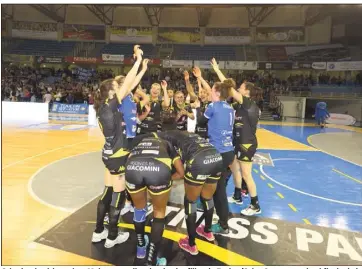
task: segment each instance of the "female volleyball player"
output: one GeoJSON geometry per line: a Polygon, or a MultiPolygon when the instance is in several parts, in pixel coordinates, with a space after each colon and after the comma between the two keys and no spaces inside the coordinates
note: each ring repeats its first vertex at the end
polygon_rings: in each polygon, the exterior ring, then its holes
{"type": "Polygon", "coordinates": [[[180,159],[172,145],[164,140],[153,137],[145,137],[145,134],[137,137],[133,140],[132,150],[129,156],[126,166],[126,187],[131,196],[135,206],[134,213],[134,224],[137,237],[137,258],[142,259],[146,257],[147,247],[149,243],[149,250],[147,258],[147,265],[166,265],[166,259],[157,259],[157,253],[161,242],[165,224],[165,212],[173,179],[180,179],[184,177],[184,171],[182,163],[180,159]],[[153,207],[153,220],[151,230],[150,241],[145,234],[145,226],[147,210],[147,189],[151,196],[153,207]],[[177,171],[171,176],[172,165],[177,171]]]}
{"type": "MultiPolygon", "coordinates": [[[[197,100],[197,98],[200,102],[200,106],[197,110],[197,114],[204,114],[205,111],[207,107],[211,102],[211,97],[208,92],[204,89],[202,87],[200,79],[197,79],[198,82],[199,96],[196,95],[193,88],[192,84],[190,82],[189,77],[189,73],[186,71],[184,71],[184,77],[186,85],[186,88],[189,94],[192,101],[197,100]]],[[[207,137],[207,123],[203,124],[198,124],[197,122],[195,129],[195,133],[206,139],[207,137]]],[[[196,108],[194,103],[190,105],[192,108],[196,108]]]]}
{"type": "MultiPolygon", "coordinates": [[[[219,222],[211,227],[211,231],[215,234],[226,234],[229,232],[228,225],[228,218],[229,210],[226,192],[227,174],[227,168],[232,166],[235,156],[232,141],[234,118],[234,110],[226,101],[229,96],[230,89],[234,86],[234,82],[230,79],[223,82],[216,82],[211,89],[208,83],[202,78],[200,69],[196,66],[193,71],[194,75],[201,81],[203,88],[210,92],[213,103],[209,104],[204,114],[202,115],[198,115],[198,123],[205,124],[207,121],[208,127],[208,135],[210,143],[221,153],[223,162],[223,174],[218,182],[216,191],[214,195],[214,202],[217,214],[219,217],[219,222]]],[[[197,102],[196,106],[200,108],[200,103],[197,102]]]]}
{"type": "Polygon", "coordinates": [[[177,114],[176,119],[177,130],[183,131],[187,131],[187,122],[188,118],[193,119],[191,120],[195,119],[193,112],[190,105],[186,105],[184,93],[181,91],[176,91],[174,98],[175,98],[174,109],[177,114]]]}
{"type": "Polygon", "coordinates": [[[144,110],[138,112],[140,114],[144,113],[147,108],[150,111],[145,115],[147,115],[141,122],[138,130],[138,134],[144,134],[157,131],[161,129],[161,112],[169,107],[170,103],[170,99],[167,92],[167,84],[164,80],[161,84],[166,84],[166,90],[163,90],[163,100],[159,100],[161,85],[157,83],[152,84],[150,92],[150,103],[149,107],[146,106],[144,110]]]}
{"type": "MultiPolygon", "coordinates": [[[[235,137],[234,141],[235,151],[241,170],[243,180],[245,180],[251,199],[251,205],[241,211],[241,214],[249,216],[253,215],[260,214],[261,210],[258,199],[256,186],[252,176],[252,159],[256,151],[258,145],[257,140],[256,133],[259,116],[259,109],[255,101],[258,90],[252,83],[244,82],[237,91],[233,87],[231,90],[231,95],[236,102],[233,106],[236,112],[235,128],[235,137]]],[[[212,65],[221,82],[227,80],[220,70],[215,59],[212,59],[212,65]]],[[[233,200],[242,202],[242,198],[240,193],[241,183],[235,190],[233,200]]]]}
{"type": "Polygon", "coordinates": [[[139,82],[142,76],[140,75],[136,77],[138,69],[141,63],[143,52],[137,44],[134,48],[134,56],[136,59],[134,65],[125,78],[121,86],[113,79],[109,79],[102,82],[95,98],[94,106],[99,124],[105,138],[105,144],[102,150],[102,159],[107,169],[105,177],[105,189],[98,203],[97,210],[97,221],[96,228],[92,236],[92,242],[99,242],[104,239],[107,239],[105,243],[105,248],[110,248],[117,244],[122,243],[128,239],[129,233],[118,232],[117,226],[120,213],[120,209],[125,199],[125,181],[124,176],[126,159],[129,153],[127,149],[127,141],[124,132],[122,113],[118,111],[118,106],[123,100],[139,82]],[[103,223],[105,215],[109,211],[109,230],[105,229],[103,223]]]}
{"type": "Polygon", "coordinates": [[[184,131],[168,131],[166,132],[157,133],[157,136],[171,143],[181,154],[182,161],[186,167],[185,171],[184,182],[185,191],[184,204],[188,237],[179,240],[179,246],[184,250],[188,252],[192,255],[198,255],[198,250],[195,243],[196,233],[209,241],[214,241],[214,235],[210,232],[214,208],[213,196],[215,192],[217,184],[223,169],[222,157],[216,149],[216,148],[198,135],[189,133],[184,131]],[[205,219],[205,226],[201,225],[196,228],[197,210],[197,200],[200,195],[203,207],[205,219]]]}

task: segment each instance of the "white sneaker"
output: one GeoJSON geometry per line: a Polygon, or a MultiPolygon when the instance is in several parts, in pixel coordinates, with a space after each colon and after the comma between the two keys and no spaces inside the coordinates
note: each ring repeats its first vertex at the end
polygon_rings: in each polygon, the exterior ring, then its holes
{"type": "Polygon", "coordinates": [[[92,242],[95,243],[100,242],[108,237],[108,229],[104,228],[104,229],[101,233],[97,233],[93,232],[92,237],[92,242]]]}
{"type": "Polygon", "coordinates": [[[122,216],[129,212],[134,212],[134,209],[131,203],[126,203],[124,207],[122,208],[121,213],[122,216]]]}
{"type": "Polygon", "coordinates": [[[261,208],[259,207],[258,209],[253,206],[254,205],[248,205],[250,206],[246,208],[241,211],[241,214],[247,216],[251,216],[261,214],[261,208]]]}
{"type": "Polygon", "coordinates": [[[228,196],[228,202],[232,204],[242,205],[243,203],[242,198],[238,199],[235,199],[234,196],[230,196],[229,198],[228,196]]]}
{"type": "Polygon", "coordinates": [[[115,240],[111,240],[107,238],[104,247],[107,248],[111,248],[117,244],[121,244],[128,240],[129,236],[129,232],[119,232],[117,238],[115,240]]]}

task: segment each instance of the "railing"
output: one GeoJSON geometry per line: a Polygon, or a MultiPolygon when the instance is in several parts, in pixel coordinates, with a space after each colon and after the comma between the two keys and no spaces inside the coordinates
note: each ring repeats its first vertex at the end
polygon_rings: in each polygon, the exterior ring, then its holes
{"type": "Polygon", "coordinates": [[[284,96],[303,97],[308,97],[327,98],[349,98],[353,99],[358,98],[358,99],[362,98],[362,94],[360,93],[345,93],[341,92],[341,93],[334,92],[324,93],[320,93],[308,91],[287,91],[289,92],[283,91],[281,91],[276,94],[284,96]]]}

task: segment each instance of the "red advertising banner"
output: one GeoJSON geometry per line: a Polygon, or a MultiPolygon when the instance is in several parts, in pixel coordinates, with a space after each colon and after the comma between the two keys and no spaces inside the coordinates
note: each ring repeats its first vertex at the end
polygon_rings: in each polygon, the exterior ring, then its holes
{"type": "Polygon", "coordinates": [[[63,38],[65,39],[74,40],[105,40],[105,28],[104,26],[92,25],[77,25],[73,24],[69,25],[68,24],[64,24],[63,34],[63,38]]]}
{"type": "Polygon", "coordinates": [[[284,46],[279,46],[277,47],[270,47],[267,49],[268,59],[270,61],[284,61],[288,60],[288,56],[286,52],[286,50],[284,46]]]}

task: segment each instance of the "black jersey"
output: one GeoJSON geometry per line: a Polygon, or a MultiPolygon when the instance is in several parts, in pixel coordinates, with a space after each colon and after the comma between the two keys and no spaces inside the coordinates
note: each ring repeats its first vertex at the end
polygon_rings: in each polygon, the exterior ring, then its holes
{"type": "Polygon", "coordinates": [[[132,140],[132,150],[128,158],[140,157],[144,158],[145,157],[153,158],[158,160],[166,164],[171,168],[173,161],[179,157],[175,149],[171,144],[171,143],[165,140],[159,138],[153,137],[147,137],[153,134],[147,134],[149,135],[138,136],[132,140]]]}
{"type": "MultiPolygon", "coordinates": [[[[195,133],[202,137],[206,139],[208,136],[208,127],[207,122],[205,123],[201,123],[201,122],[196,124],[195,133]]],[[[202,103],[200,99],[200,108],[197,108],[197,115],[203,115],[207,107],[211,102],[209,101],[203,102],[202,103]]]]}
{"type": "Polygon", "coordinates": [[[257,140],[256,133],[259,115],[259,109],[256,103],[249,98],[243,96],[243,103],[241,104],[237,102],[232,104],[232,106],[235,110],[234,136],[234,144],[257,144],[257,140]]]}
{"type": "Polygon", "coordinates": [[[192,159],[198,153],[205,150],[215,150],[215,148],[207,141],[203,138],[196,134],[189,133],[185,131],[180,131],[176,130],[174,131],[169,131],[158,133],[157,132],[157,136],[169,142],[176,148],[177,148],[183,161],[187,161],[192,159]]]}
{"type": "Polygon", "coordinates": [[[104,104],[102,104],[99,110],[97,117],[99,125],[102,131],[105,138],[105,143],[102,151],[103,155],[111,156],[115,158],[120,149],[123,149],[127,147],[126,131],[122,113],[118,111],[118,107],[119,103],[117,97],[112,98],[114,99],[109,100],[107,99],[104,104]]]}
{"type": "MultiPolygon", "coordinates": [[[[161,124],[161,120],[162,102],[161,100],[157,100],[155,101],[151,101],[149,105],[151,109],[149,113],[145,119],[139,124],[140,131],[137,133],[146,134],[144,133],[154,132],[158,131],[159,127],[161,124]]],[[[144,106],[141,110],[139,106],[138,109],[138,113],[141,114],[147,110],[144,106]]]]}
{"type": "Polygon", "coordinates": [[[175,109],[174,105],[171,104],[168,108],[161,111],[161,119],[162,131],[175,130],[177,129],[176,116],[177,118],[177,112],[175,109]]]}
{"type": "MultiPolygon", "coordinates": [[[[176,122],[177,131],[178,130],[183,131],[187,131],[187,124],[188,116],[186,115],[182,115],[176,122]]],[[[190,105],[186,105],[182,108],[179,108],[176,103],[174,106],[174,108],[177,114],[183,109],[187,111],[188,113],[192,113],[192,110],[190,105]]]]}

